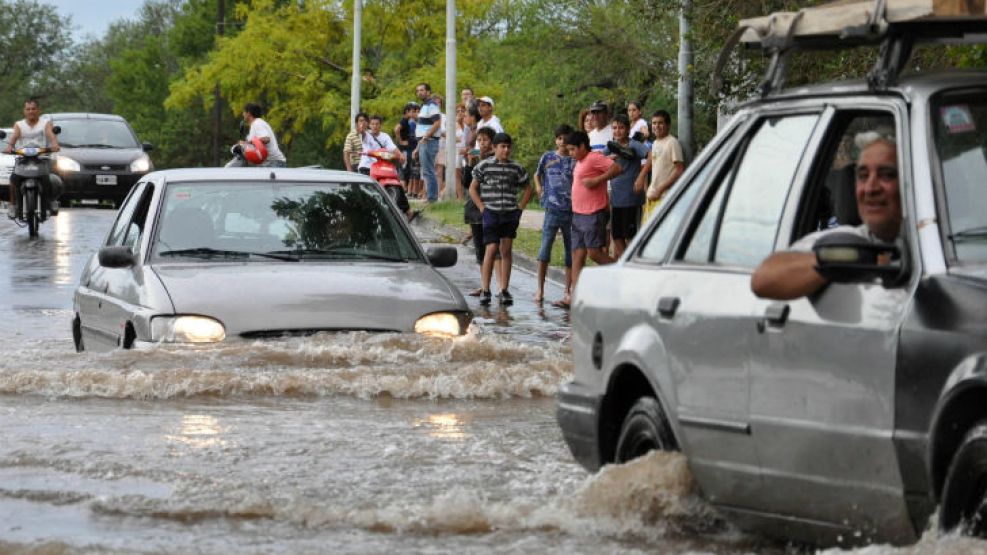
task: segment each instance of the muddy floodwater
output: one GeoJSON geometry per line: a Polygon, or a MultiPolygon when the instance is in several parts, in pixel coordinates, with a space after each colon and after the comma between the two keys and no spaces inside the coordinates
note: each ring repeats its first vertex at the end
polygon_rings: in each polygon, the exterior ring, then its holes
{"type": "MultiPolygon", "coordinates": [[[[448,341],[410,335],[350,333],[254,342],[239,341],[208,348],[157,347],[143,350],[75,354],[70,338],[71,296],[78,273],[113,221],[109,210],[66,210],[33,241],[7,220],[0,221],[0,368],[0,553],[239,553],[779,553],[807,551],[742,534],[721,521],[697,494],[683,457],[659,453],[591,475],[574,462],[563,442],[554,417],[556,390],[572,374],[567,313],[534,305],[532,276],[518,274],[512,286],[519,303],[508,310],[477,311],[477,321],[467,336],[448,341]]],[[[987,543],[929,533],[911,547],[868,546],[850,552],[870,554],[987,553],[987,543]]],[[[463,250],[459,264],[447,273],[463,290],[475,286],[476,266],[463,250]]],[[[561,295],[553,286],[548,299],[561,295]]]]}

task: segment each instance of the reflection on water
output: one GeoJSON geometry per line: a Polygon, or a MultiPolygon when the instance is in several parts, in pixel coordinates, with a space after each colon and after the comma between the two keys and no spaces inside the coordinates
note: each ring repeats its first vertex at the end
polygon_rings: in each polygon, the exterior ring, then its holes
{"type": "Polygon", "coordinates": [[[74,213],[66,211],[51,219],[54,224],[54,269],[53,282],[57,285],[66,285],[73,284],[74,280],[72,265],[70,243],[74,229],[73,222],[74,213]]]}
{"type": "Polygon", "coordinates": [[[463,440],[471,436],[465,430],[465,424],[461,415],[454,413],[442,413],[440,414],[433,414],[424,419],[416,419],[413,423],[414,427],[419,428],[426,428],[430,436],[437,439],[454,440],[463,440]]]}
{"type": "Polygon", "coordinates": [[[172,434],[167,434],[163,437],[168,441],[181,444],[192,448],[201,449],[219,446],[224,447],[228,445],[221,435],[225,431],[218,419],[210,415],[198,414],[187,414],[182,416],[181,424],[177,432],[172,434]]]}

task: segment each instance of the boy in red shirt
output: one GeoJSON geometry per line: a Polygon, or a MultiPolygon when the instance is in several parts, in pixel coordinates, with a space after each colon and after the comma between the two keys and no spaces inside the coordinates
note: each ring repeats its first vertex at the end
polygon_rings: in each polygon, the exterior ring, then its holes
{"type": "Polygon", "coordinates": [[[585,263],[587,255],[598,264],[608,264],[614,261],[605,249],[607,238],[607,224],[609,220],[607,182],[622,172],[621,166],[601,153],[590,149],[589,138],[585,132],[577,131],[570,134],[565,141],[571,157],[576,161],[573,177],[572,196],[572,290],[575,291],[579,275],[585,263]]]}

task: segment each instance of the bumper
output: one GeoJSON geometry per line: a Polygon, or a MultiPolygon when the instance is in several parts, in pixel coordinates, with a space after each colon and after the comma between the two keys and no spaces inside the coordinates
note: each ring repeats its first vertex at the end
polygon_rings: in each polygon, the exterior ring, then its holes
{"type": "Polygon", "coordinates": [[[100,173],[89,171],[79,171],[81,172],[64,173],[58,172],[64,184],[63,205],[69,200],[93,199],[98,200],[109,200],[119,203],[125,198],[132,187],[145,173],[119,172],[104,172],[100,173]],[[116,183],[111,185],[97,184],[97,176],[114,176],[116,183]]]}
{"type": "Polygon", "coordinates": [[[595,471],[601,467],[599,440],[599,413],[601,401],[601,397],[590,392],[574,382],[568,382],[561,387],[558,394],[557,419],[566,442],[575,459],[588,470],[595,471]]]}

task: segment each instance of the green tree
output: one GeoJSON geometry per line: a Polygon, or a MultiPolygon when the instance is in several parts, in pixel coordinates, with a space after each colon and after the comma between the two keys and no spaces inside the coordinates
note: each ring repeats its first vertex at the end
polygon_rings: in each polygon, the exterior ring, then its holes
{"type": "Polygon", "coordinates": [[[24,99],[35,96],[46,105],[53,94],[51,81],[45,77],[66,60],[64,55],[71,43],[69,33],[71,20],[58,16],[54,7],[36,0],[2,0],[0,4],[0,48],[4,49],[0,61],[0,121],[7,125],[21,117],[24,99]]]}

